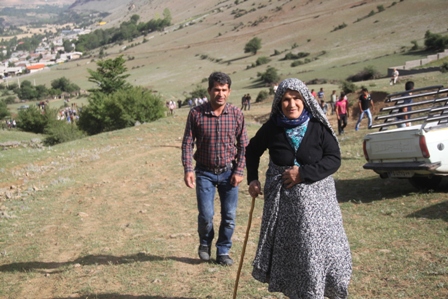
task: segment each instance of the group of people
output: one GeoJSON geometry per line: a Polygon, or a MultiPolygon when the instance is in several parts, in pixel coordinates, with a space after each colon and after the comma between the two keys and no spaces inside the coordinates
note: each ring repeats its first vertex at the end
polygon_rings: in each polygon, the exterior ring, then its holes
{"type": "Polygon", "coordinates": [[[198,106],[208,102],[208,98],[204,96],[205,97],[199,98],[201,97],[196,97],[188,100],[188,104],[190,109],[198,106]]]}
{"type": "Polygon", "coordinates": [[[247,169],[248,192],[254,199],[264,193],[264,205],[258,246],[253,263],[252,277],[267,284],[270,292],[281,292],[290,298],[325,298],[336,299],[347,298],[347,292],[352,270],[350,247],[343,226],[342,217],[336,195],[335,185],[332,175],[341,166],[341,155],[337,137],[327,118],[311,93],[303,82],[294,78],[285,79],[278,85],[269,119],[249,141],[242,110],[227,102],[231,92],[231,79],[226,73],[214,72],[209,76],[208,83],[209,103],[191,109],[188,115],[182,145],[182,163],[184,167],[184,183],[190,188],[196,188],[198,215],[197,229],[199,238],[198,253],[200,260],[210,261],[215,232],[213,221],[215,191],[219,193],[221,220],[217,231],[216,252],[216,263],[228,266],[233,264],[230,252],[235,225],[236,210],[238,202],[238,188],[243,179],[243,171],[247,169]],[[267,149],[269,153],[270,160],[263,189],[259,178],[260,158],[267,149]]]}
{"type": "Polygon", "coordinates": [[[5,122],[7,130],[8,129],[12,129],[17,127],[17,123],[16,123],[15,119],[7,119],[5,122]]]}
{"type": "Polygon", "coordinates": [[[79,110],[76,103],[71,103],[71,105],[60,110],[59,111],[57,118],[59,120],[64,120],[68,123],[72,123],[76,122],[79,118],[79,110]]]}
{"type": "Polygon", "coordinates": [[[242,101],[241,111],[242,110],[250,110],[251,104],[251,97],[249,93],[243,96],[241,101],[242,101]]]}

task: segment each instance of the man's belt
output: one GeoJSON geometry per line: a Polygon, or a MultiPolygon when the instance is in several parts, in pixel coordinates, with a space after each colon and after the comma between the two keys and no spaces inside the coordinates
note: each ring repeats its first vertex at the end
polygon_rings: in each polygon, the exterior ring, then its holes
{"type": "Polygon", "coordinates": [[[223,173],[229,170],[231,170],[233,169],[233,165],[231,164],[221,167],[215,167],[211,168],[203,165],[201,164],[196,164],[196,167],[197,169],[213,173],[213,174],[218,175],[223,173]]]}

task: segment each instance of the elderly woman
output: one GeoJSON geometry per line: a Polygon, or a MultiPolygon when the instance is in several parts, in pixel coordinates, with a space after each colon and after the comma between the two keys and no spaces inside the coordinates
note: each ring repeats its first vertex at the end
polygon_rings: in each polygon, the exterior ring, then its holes
{"type": "Polygon", "coordinates": [[[290,298],[305,299],[322,299],[326,297],[333,299],[347,298],[347,291],[351,274],[351,257],[349,245],[343,226],[341,212],[337,201],[334,181],[331,176],[339,167],[341,162],[339,145],[335,134],[317,102],[303,82],[297,79],[291,78],[281,82],[275,95],[269,120],[263,125],[251,140],[246,150],[246,159],[248,174],[249,192],[252,197],[257,197],[261,193],[261,185],[258,179],[258,170],[260,159],[265,150],[269,150],[270,161],[264,189],[265,199],[258,247],[253,264],[253,278],[269,284],[269,291],[283,293],[290,298]]]}

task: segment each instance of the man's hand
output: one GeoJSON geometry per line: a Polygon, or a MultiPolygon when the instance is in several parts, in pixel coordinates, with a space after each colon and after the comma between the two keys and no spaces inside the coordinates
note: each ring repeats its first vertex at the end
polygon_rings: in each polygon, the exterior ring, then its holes
{"type": "Polygon", "coordinates": [[[244,177],[236,174],[232,174],[231,179],[230,177],[230,182],[232,186],[236,187],[237,186],[242,182],[243,178],[244,177]]]}
{"type": "Polygon", "coordinates": [[[284,171],[282,175],[282,180],[284,184],[284,186],[288,189],[301,182],[301,180],[299,172],[299,167],[295,166],[292,167],[284,171]]]}
{"type": "Polygon", "coordinates": [[[184,176],[184,181],[187,187],[191,188],[195,188],[195,176],[193,172],[186,172],[184,176]]]}
{"type": "Polygon", "coordinates": [[[263,194],[261,190],[261,185],[259,181],[258,180],[254,180],[250,182],[249,187],[249,194],[254,198],[258,197],[258,195],[262,195],[263,194]]]}

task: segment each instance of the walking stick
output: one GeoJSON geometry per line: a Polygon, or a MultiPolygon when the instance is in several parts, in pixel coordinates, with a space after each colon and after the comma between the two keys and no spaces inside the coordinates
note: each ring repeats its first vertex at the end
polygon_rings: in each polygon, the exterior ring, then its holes
{"type": "Polygon", "coordinates": [[[247,228],[241,256],[239,266],[235,283],[234,290],[233,299],[236,299],[239,280],[239,279],[242,267],[244,260],[245,251],[247,243],[251,225],[253,212],[255,203],[255,197],[252,197],[251,207],[248,222],[247,228]]]}

